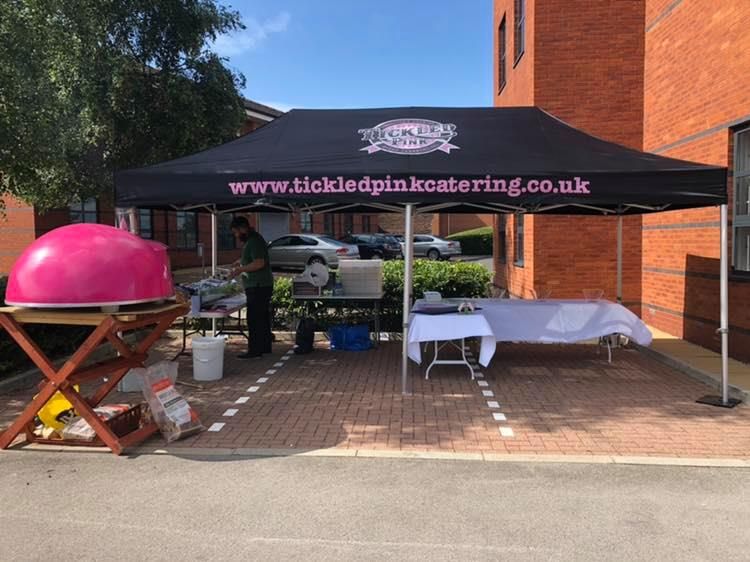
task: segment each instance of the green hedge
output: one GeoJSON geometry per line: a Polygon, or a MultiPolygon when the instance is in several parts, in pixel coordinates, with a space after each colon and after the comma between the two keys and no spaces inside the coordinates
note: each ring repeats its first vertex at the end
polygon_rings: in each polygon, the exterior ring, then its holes
{"type": "MultiPolygon", "coordinates": [[[[71,354],[90,333],[92,328],[84,327],[60,326],[45,325],[41,326],[30,325],[25,328],[32,338],[49,357],[53,359],[71,354]]],[[[0,329],[0,377],[14,374],[25,368],[32,366],[25,354],[4,330],[0,329]]],[[[4,300],[7,278],[0,276],[0,305],[4,305],[4,300]]]]}
{"type": "MultiPolygon", "coordinates": [[[[425,291],[438,291],[445,297],[469,297],[476,298],[486,296],[487,288],[491,278],[490,272],[480,264],[456,262],[441,262],[426,260],[416,260],[414,265],[413,294],[415,299],[422,298],[425,291]]],[[[401,332],[402,327],[402,311],[404,262],[400,260],[384,262],[384,294],[381,312],[381,331],[401,332]]],[[[276,278],[272,300],[275,310],[275,328],[290,329],[293,325],[294,320],[306,314],[305,307],[292,300],[292,282],[290,278],[276,278]]],[[[344,321],[355,323],[364,319],[365,314],[353,309],[328,309],[319,302],[310,302],[308,310],[318,321],[320,329],[324,329],[333,324],[344,321]]]]}
{"type": "Polygon", "coordinates": [[[461,243],[462,255],[492,255],[493,251],[493,231],[492,227],[487,226],[461,232],[450,235],[447,238],[461,243]]]}

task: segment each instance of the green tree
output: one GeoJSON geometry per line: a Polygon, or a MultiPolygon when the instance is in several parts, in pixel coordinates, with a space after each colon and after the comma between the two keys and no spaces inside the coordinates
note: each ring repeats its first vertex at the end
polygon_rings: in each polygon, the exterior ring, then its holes
{"type": "Polygon", "coordinates": [[[238,13],[221,6],[214,0],[1,0],[0,5],[0,196],[7,193],[44,209],[111,191],[114,170],[145,165],[191,153],[235,138],[245,115],[239,90],[244,86],[244,78],[230,69],[209,47],[217,36],[243,27],[238,13]]]}

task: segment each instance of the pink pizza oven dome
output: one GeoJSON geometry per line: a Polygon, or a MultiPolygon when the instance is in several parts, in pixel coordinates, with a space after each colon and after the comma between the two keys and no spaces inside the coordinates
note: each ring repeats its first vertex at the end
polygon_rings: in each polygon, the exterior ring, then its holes
{"type": "Polygon", "coordinates": [[[100,224],[76,224],[57,228],[42,236],[25,249],[13,267],[8,280],[5,299],[8,305],[45,308],[127,305],[165,299],[173,295],[173,283],[166,247],[160,243],[144,240],[126,231],[100,224]]]}

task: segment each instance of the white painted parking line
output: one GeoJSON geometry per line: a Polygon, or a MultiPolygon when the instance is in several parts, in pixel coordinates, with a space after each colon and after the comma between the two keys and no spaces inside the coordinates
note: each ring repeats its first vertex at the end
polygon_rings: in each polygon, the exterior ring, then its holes
{"type": "Polygon", "coordinates": [[[500,427],[499,430],[502,437],[512,437],[515,435],[514,434],[513,430],[509,427],[500,427]]]}
{"type": "Polygon", "coordinates": [[[492,409],[500,408],[500,405],[498,401],[487,401],[487,404],[489,408],[494,408],[492,409]]]}
{"type": "Polygon", "coordinates": [[[265,374],[270,375],[272,375],[276,373],[277,371],[274,369],[268,369],[265,374]]]}
{"type": "Polygon", "coordinates": [[[286,356],[286,355],[282,357],[281,358],[282,363],[284,361],[290,360],[291,356],[286,356]]]}
{"type": "Polygon", "coordinates": [[[209,427],[207,431],[210,432],[217,432],[221,430],[226,424],[222,422],[218,422],[220,423],[214,423],[209,427]]]}
{"type": "Polygon", "coordinates": [[[284,363],[280,362],[278,362],[273,365],[276,369],[277,368],[283,367],[284,363]]]}
{"type": "Polygon", "coordinates": [[[488,387],[489,385],[488,381],[480,380],[478,381],[477,382],[478,386],[483,387],[488,387]]]}
{"type": "Polygon", "coordinates": [[[253,393],[257,392],[260,388],[259,386],[252,386],[247,389],[248,392],[253,393]]]}
{"type": "Polygon", "coordinates": [[[239,398],[234,402],[237,404],[244,404],[248,402],[250,397],[246,396],[244,396],[239,398]]]}
{"type": "Polygon", "coordinates": [[[493,415],[494,420],[497,421],[506,421],[507,419],[504,413],[502,413],[494,412],[493,415]]]}
{"type": "Polygon", "coordinates": [[[490,390],[484,390],[483,389],[482,394],[484,397],[492,397],[494,396],[494,392],[490,390]]]}
{"type": "Polygon", "coordinates": [[[262,377],[258,379],[257,380],[256,382],[261,384],[267,382],[269,379],[269,377],[262,377]]]}
{"type": "Polygon", "coordinates": [[[475,378],[484,378],[484,374],[480,372],[475,372],[474,374],[475,378]]]}
{"type": "Polygon", "coordinates": [[[223,416],[228,417],[232,417],[232,416],[236,415],[239,410],[235,408],[229,408],[231,409],[227,409],[223,414],[223,416]]]}

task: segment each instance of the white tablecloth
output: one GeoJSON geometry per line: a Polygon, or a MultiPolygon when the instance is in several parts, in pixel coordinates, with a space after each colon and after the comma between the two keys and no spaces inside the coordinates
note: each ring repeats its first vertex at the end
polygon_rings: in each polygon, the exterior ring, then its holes
{"type": "Polygon", "coordinates": [[[651,345],[652,334],[640,318],[622,305],[604,300],[561,300],[555,299],[533,300],[507,299],[472,299],[481,309],[481,313],[487,320],[497,341],[553,343],[574,343],[614,334],[621,334],[644,346],[651,345]]]}
{"type": "Polygon", "coordinates": [[[481,337],[479,364],[487,366],[495,353],[496,343],[492,329],[483,315],[477,312],[473,314],[447,314],[433,315],[412,313],[410,317],[410,325],[408,335],[408,357],[416,362],[421,364],[421,342],[445,341],[471,337],[481,337]]]}

